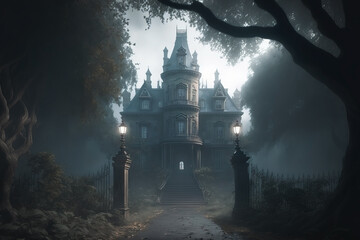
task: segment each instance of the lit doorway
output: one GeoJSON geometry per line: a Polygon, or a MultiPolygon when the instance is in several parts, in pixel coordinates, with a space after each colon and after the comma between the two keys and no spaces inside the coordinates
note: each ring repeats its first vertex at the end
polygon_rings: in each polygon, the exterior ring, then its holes
{"type": "Polygon", "coordinates": [[[184,163],[185,162],[181,161],[179,163],[179,170],[184,170],[184,163]]]}

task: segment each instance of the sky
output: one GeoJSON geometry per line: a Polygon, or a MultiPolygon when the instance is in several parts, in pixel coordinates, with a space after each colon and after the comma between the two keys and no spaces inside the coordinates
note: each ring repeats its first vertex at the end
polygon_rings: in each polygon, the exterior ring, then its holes
{"type": "MultiPolygon", "coordinates": [[[[198,62],[202,76],[200,80],[200,86],[207,84],[207,87],[212,88],[214,83],[214,74],[217,69],[219,71],[221,81],[231,97],[236,89],[240,90],[242,85],[247,81],[252,72],[250,65],[250,58],[246,57],[234,65],[229,64],[225,58],[218,51],[212,50],[210,46],[202,44],[197,38],[201,35],[196,29],[191,27],[185,21],[175,20],[163,23],[158,19],[152,19],[150,29],[145,21],[141,12],[135,11],[130,11],[127,16],[129,20],[130,41],[135,44],[132,48],[134,53],[132,57],[133,62],[136,63],[137,69],[138,81],[135,88],[140,88],[146,77],[146,71],[149,69],[152,74],[152,86],[157,88],[157,82],[162,83],[161,77],[163,61],[163,49],[166,47],[169,51],[168,55],[170,56],[175,43],[176,33],[176,29],[187,29],[188,43],[191,54],[195,51],[198,53],[198,62]]],[[[242,119],[243,129],[244,133],[248,132],[251,127],[249,111],[245,109],[242,119]]],[[[119,113],[123,109],[114,105],[114,114],[117,119],[121,118],[119,113]]],[[[266,50],[268,46],[268,42],[264,41],[261,47],[262,51],[266,50]]],[[[131,94],[131,99],[134,95],[135,91],[133,87],[131,94]]]]}

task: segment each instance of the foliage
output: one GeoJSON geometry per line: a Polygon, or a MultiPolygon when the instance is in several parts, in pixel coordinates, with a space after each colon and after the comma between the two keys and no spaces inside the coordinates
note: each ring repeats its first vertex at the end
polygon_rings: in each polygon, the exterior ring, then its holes
{"type": "Polygon", "coordinates": [[[210,200],[214,195],[214,191],[213,187],[214,181],[214,175],[211,168],[207,167],[201,167],[200,169],[196,169],[194,172],[195,175],[197,180],[198,180],[200,187],[203,193],[203,195],[206,200],[210,200]]]}
{"type": "Polygon", "coordinates": [[[69,211],[79,216],[86,216],[92,212],[97,212],[101,210],[101,204],[100,197],[90,178],[86,177],[76,178],[66,176],[60,166],[56,163],[54,154],[42,152],[29,157],[28,164],[31,171],[31,178],[23,178],[22,182],[15,182],[13,193],[14,193],[13,201],[18,208],[25,206],[29,208],[38,208],[48,210],[69,211]]]}
{"type": "Polygon", "coordinates": [[[33,200],[32,202],[42,208],[47,209],[51,207],[58,209],[66,207],[61,200],[61,196],[66,188],[65,186],[63,172],[59,165],[56,164],[54,155],[49,153],[42,152],[35,155],[30,158],[28,163],[33,174],[38,176],[37,187],[32,196],[33,200]]]}
{"type": "MultiPolygon", "coordinates": [[[[254,56],[258,53],[260,44],[263,41],[259,38],[235,38],[221,32],[209,26],[203,18],[196,13],[187,11],[178,11],[173,8],[167,7],[156,1],[149,0],[145,1],[134,0],[127,3],[133,8],[146,13],[145,18],[150,27],[152,18],[159,17],[163,22],[174,18],[186,20],[192,26],[202,33],[199,39],[202,43],[210,45],[213,50],[220,51],[223,55],[230,63],[235,64],[241,58],[248,56],[254,56]]],[[[274,18],[267,12],[262,10],[252,1],[224,0],[205,0],[201,2],[213,12],[216,17],[226,22],[235,26],[273,26],[276,22],[274,18]]],[[[285,11],[291,23],[300,34],[304,36],[313,43],[322,47],[336,54],[338,50],[336,46],[319,32],[316,23],[300,1],[292,1],[280,0],[278,2],[285,11]]],[[[341,8],[341,2],[334,0],[329,0],[324,2],[324,6],[333,16],[337,24],[344,25],[344,16],[336,11],[341,8]]],[[[189,3],[193,1],[187,0],[176,2],[189,3]]],[[[278,44],[274,42],[271,44],[278,44]]]]}
{"type": "Polygon", "coordinates": [[[305,212],[312,211],[316,209],[320,209],[324,207],[327,200],[329,200],[332,196],[331,192],[325,190],[328,185],[327,180],[323,179],[314,179],[306,182],[303,187],[298,187],[297,182],[289,180],[284,179],[279,181],[272,177],[268,178],[264,176],[262,181],[263,193],[263,198],[264,210],[270,213],[283,212],[305,212]]]}

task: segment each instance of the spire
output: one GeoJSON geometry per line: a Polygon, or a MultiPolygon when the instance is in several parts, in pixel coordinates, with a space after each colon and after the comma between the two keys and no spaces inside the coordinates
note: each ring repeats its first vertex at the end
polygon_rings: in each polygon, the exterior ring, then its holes
{"type": "Polygon", "coordinates": [[[146,73],[146,81],[145,81],[151,88],[151,75],[152,75],[149,69],[149,67],[146,73]]]}
{"type": "Polygon", "coordinates": [[[198,71],[199,70],[199,66],[197,62],[197,56],[198,56],[196,51],[195,50],[192,56],[192,61],[191,65],[193,69],[194,70],[198,71]]]}
{"type": "MultiPolygon", "coordinates": [[[[172,70],[187,69],[196,70],[193,64],[193,58],[189,49],[187,38],[187,30],[185,29],[180,29],[176,28],[176,37],[175,44],[170,56],[166,62],[166,66],[165,63],[163,69],[165,73],[165,71],[172,70]]],[[[165,58],[165,48],[164,50],[164,60],[165,58]]]]}
{"type": "Polygon", "coordinates": [[[220,83],[219,74],[219,73],[217,69],[216,68],[215,74],[214,87],[219,81],[220,83]]]}

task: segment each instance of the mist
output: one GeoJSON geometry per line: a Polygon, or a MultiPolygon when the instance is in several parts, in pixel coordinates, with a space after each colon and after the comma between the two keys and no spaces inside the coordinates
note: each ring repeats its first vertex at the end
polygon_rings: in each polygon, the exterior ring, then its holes
{"type": "Polygon", "coordinates": [[[267,52],[253,60],[251,67],[254,73],[252,77],[245,83],[241,90],[242,102],[243,107],[249,108],[250,112],[252,128],[243,138],[243,146],[251,157],[251,163],[274,172],[298,175],[299,174],[318,174],[341,170],[341,162],[345,152],[348,140],[348,132],[346,118],[346,112],[343,104],[337,96],[294,63],[286,50],[274,46],[267,52]]]}

